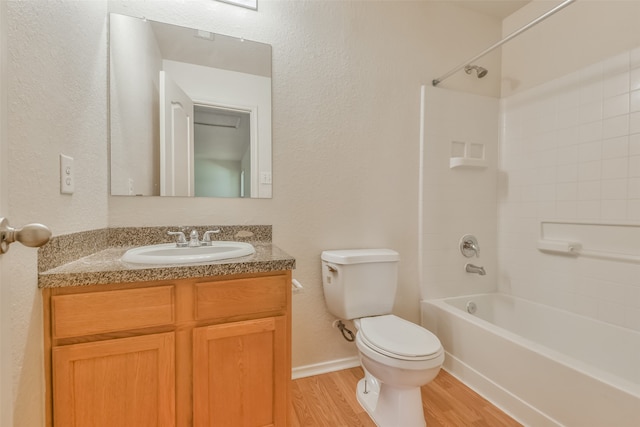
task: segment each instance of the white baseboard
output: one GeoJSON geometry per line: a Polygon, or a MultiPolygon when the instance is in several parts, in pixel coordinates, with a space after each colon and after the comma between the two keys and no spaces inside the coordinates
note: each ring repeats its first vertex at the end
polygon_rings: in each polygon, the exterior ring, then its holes
{"type": "Polygon", "coordinates": [[[306,377],[323,374],[327,373],[360,366],[360,361],[358,356],[354,356],[347,358],[334,360],[311,365],[296,367],[292,369],[292,379],[304,378],[306,377]]]}

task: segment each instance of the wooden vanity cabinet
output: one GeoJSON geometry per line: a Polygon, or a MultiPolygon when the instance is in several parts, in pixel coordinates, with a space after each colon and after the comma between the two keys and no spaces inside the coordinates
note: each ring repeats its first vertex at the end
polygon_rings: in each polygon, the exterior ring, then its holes
{"type": "Polygon", "coordinates": [[[287,426],[291,371],[290,270],[268,273],[139,283],[53,288],[44,289],[46,371],[47,379],[47,425],[57,427],[147,426],[220,427],[287,426]]]}

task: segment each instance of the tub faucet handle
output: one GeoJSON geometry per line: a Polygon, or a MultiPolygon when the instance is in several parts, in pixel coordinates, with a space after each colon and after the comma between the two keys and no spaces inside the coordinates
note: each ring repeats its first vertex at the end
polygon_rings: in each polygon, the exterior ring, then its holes
{"type": "Polygon", "coordinates": [[[479,251],[480,251],[478,242],[476,237],[472,235],[468,234],[462,237],[460,241],[460,249],[462,253],[465,257],[469,258],[473,256],[479,257],[479,251]]]}

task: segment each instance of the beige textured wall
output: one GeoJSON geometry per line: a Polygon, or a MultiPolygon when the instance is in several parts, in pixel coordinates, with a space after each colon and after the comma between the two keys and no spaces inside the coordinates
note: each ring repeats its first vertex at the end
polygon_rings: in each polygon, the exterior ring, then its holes
{"type": "MultiPolygon", "coordinates": [[[[8,278],[8,264],[4,261],[4,257],[0,257],[0,425],[12,426],[12,408],[13,404],[12,385],[12,364],[11,353],[7,350],[11,347],[9,338],[11,333],[9,312],[11,307],[9,299],[8,278]]],[[[7,120],[6,83],[7,79],[6,70],[7,57],[6,46],[6,2],[0,2],[0,215],[8,215],[7,189],[8,169],[6,136],[7,120]]]]}
{"type": "MultiPolygon", "coordinates": [[[[298,267],[294,274],[306,288],[294,297],[294,366],[303,366],[356,355],[354,346],[343,341],[331,326],[332,317],[325,310],[320,277],[319,256],[322,249],[383,246],[397,249],[402,255],[396,313],[418,322],[417,237],[419,88],[499,38],[499,21],[440,2],[261,1],[258,13],[209,0],[113,2],[112,9],[154,19],[263,41],[273,45],[273,122],[274,198],[270,200],[177,199],[107,197],[106,17],[107,5],[105,1],[49,1],[7,2],[8,112],[9,211],[14,225],[40,221],[50,226],[56,235],[108,226],[170,224],[273,224],[275,243],[298,259],[298,267]],[[72,196],[58,194],[58,153],[75,157],[76,191],[72,196]]],[[[9,276],[13,426],[43,426],[42,306],[37,284],[35,250],[14,245],[3,261],[12,267],[9,276]]],[[[499,56],[482,63],[493,72],[483,81],[457,75],[443,86],[496,96],[499,84],[499,56]]]]}
{"type": "MultiPolygon", "coordinates": [[[[133,2],[109,4],[112,11],[145,16],[150,19],[195,27],[269,43],[273,48],[273,200],[132,198],[110,197],[109,218],[111,226],[165,224],[273,224],[274,243],[298,259],[294,275],[306,288],[293,297],[293,363],[295,368],[356,355],[354,344],[347,343],[331,325],[333,318],[325,309],[320,272],[320,252],[325,249],[360,247],[389,247],[401,252],[400,281],[395,313],[419,322],[418,245],[418,192],[420,87],[499,39],[500,23],[494,19],[441,2],[260,1],[258,13],[219,3],[133,2]]],[[[499,81],[499,55],[481,63],[492,72],[481,81],[460,72],[442,85],[497,96],[499,81]]]]}
{"type": "MultiPolygon", "coordinates": [[[[106,4],[92,1],[72,2],[7,2],[7,82],[8,200],[10,220],[14,227],[35,221],[46,224],[57,234],[105,227],[107,223],[106,104],[106,4]],[[59,194],[59,152],[75,157],[76,189],[72,196],[59,194]]],[[[42,426],[44,421],[44,390],[41,292],[37,289],[36,250],[15,243],[3,258],[4,265],[8,267],[9,289],[4,295],[9,297],[10,336],[13,398],[13,425],[17,427],[42,426]]]]}

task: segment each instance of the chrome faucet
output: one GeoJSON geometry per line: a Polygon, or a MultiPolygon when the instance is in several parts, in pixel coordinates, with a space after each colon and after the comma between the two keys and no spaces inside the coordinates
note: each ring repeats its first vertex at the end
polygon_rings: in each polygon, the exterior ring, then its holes
{"type": "Polygon", "coordinates": [[[173,235],[177,236],[176,247],[191,247],[208,246],[212,246],[213,243],[210,235],[220,233],[219,229],[207,231],[203,234],[202,240],[199,239],[198,231],[194,228],[190,233],[188,242],[183,231],[167,231],[168,235],[173,235]]]}
{"type": "Polygon", "coordinates": [[[465,271],[469,273],[473,273],[478,274],[482,276],[486,275],[486,271],[485,271],[484,267],[474,265],[474,264],[467,263],[465,266],[465,271]]]}
{"type": "Polygon", "coordinates": [[[190,239],[188,245],[190,247],[198,247],[200,246],[200,242],[198,232],[195,228],[190,233],[190,239]]]}

